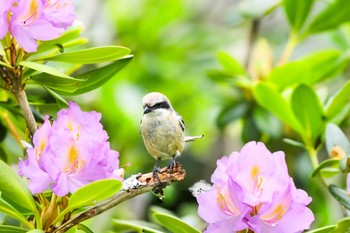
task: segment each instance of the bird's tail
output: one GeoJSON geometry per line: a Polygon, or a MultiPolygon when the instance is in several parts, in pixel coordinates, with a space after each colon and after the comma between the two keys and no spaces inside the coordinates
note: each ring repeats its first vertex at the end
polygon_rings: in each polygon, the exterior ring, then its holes
{"type": "Polygon", "coordinates": [[[203,138],[204,136],[205,135],[201,135],[197,136],[186,136],[185,138],[185,142],[188,142],[193,141],[197,139],[203,138]]]}

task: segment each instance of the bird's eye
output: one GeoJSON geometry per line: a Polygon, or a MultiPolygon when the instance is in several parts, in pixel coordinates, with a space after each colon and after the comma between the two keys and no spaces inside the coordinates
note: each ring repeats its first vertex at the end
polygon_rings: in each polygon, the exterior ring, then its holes
{"type": "Polygon", "coordinates": [[[169,109],[170,106],[169,106],[168,102],[164,101],[163,102],[159,102],[153,105],[155,106],[153,108],[157,109],[161,108],[165,109],[169,109]]]}

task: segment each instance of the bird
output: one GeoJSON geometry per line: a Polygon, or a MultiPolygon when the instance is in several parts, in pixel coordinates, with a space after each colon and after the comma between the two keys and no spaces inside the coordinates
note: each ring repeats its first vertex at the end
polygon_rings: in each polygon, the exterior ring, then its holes
{"type": "Polygon", "coordinates": [[[156,163],[153,168],[153,176],[156,177],[160,170],[159,161],[171,159],[171,161],[168,167],[170,171],[176,166],[176,157],[181,155],[185,147],[185,142],[193,141],[202,137],[205,135],[193,136],[185,136],[185,124],[182,118],[174,109],[169,99],[164,94],[157,92],[152,92],[143,96],[142,100],[143,108],[143,115],[140,124],[140,132],[146,149],[151,156],[156,159],[156,163]]]}

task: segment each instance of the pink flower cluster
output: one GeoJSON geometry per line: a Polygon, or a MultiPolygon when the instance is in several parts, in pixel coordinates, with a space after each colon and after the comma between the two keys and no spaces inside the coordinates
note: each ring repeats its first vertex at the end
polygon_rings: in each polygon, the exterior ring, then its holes
{"type": "Polygon", "coordinates": [[[228,157],[224,157],[217,161],[217,167],[211,178],[213,185],[211,189],[207,192],[200,193],[197,199],[199,205],[198,214],[209,224],[205,233],[232,233],[241,230],[250,229],[257,233],[288,233],[301,232],[305,229],[309,229],[311,224],[314,220],[314,216],[310,209],[306,207],[312,200],[305,191],[296,188],[293,181],[289,176],[283,152],[279,152],[271,153],[262,142],[249,142],[242,148],[240,152],[234,152],[228,157]]]}
{"type": "Polygon", "coordinates": [[[0,0],[0,39],[2,39],[9,31],[16,40],[26,52],[35,52],[38,45],[37,40],[51,40],[57,38],[65,31],[68,26],[72,25],[75,18],[74,10],[74,6],[70,0],[0,0]]]}
{"type": "Polygon", "coordinates": [[[34,135],[33,140],[34,147],[27,150],[28,157],[25,161],[19,160],[19,174],[30,179],[29,187],[32,193],[35,194],[43,192],[52,184],[51,190],[59,196],[63,196],[69,193],[73,193],[79,188],[94,181],[107,178],[111,178],[122,179],[123,173],[123,169],[119,169],[119,155],[117,151],[111,150],[108,141],[107,143],[108,136],[100,122],[101,114],[96,112],[83,112],[77,104],[70,102],[69,108],[60,110],[57,115],[57,120],[50,124],[48,117],[34,135]]]}

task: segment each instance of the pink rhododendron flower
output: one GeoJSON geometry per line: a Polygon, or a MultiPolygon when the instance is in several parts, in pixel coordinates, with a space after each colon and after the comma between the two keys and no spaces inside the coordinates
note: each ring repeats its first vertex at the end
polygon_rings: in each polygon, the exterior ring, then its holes
{"type": "Polygon", "coordinates": [[[224,157],[217,162],[217,167],[211,178],[213,185],[211,190],[200,194],[197,198],[199,205],[198,213],[208,224],[207,233],[216,232],[235,232],[239,230],[250,229],[257,233],[275,232],[280,233],[286,232],[287,233],[300,232],[309,228],[314,219],[313,213],[306,206],[311,202],[311,198],[302,190],[296,188],[293,181],[289,176],[283,152],[279,152],[271,153],[262,142],[249,142],[242,148],[240,152],[234,152],[228,157],[224,157]]]}
{"type": "Polygon", "coordinates": [[[0,7],[1,5],[0,12],[0,39],[2,39],[7,33],[9,29],[9,24],[8,20],[10,15],[9,14],[10,7],[12,7],[15,1],[16,0],[0,0],[0,7]]]}
{"type": "MultiPolygon", "coordinates": [[[[0,40],[7,33],[8,29],[18,43],[22,46],[25,51],[30,52],[35,52],[37,48],[38,44],[37,40],[51,40],[57,38],[65,31],[68,26],[72,25],[75,18],[74,11],[74,5],[68,0],[11,0],[6,3],[5,11],[2,15],[6,14],[8,16],[0,18],[0,22],[3,21],[0,25],[0,40]]],[[[0,14],[3,12],[0,9],[0,14]]]]}
{"type": "Polygon", "coordinates": [[[118,152],[111,150],[108,141],[108,134],[104,131],[100,122],[101,114],[96,112],[83,112],[77,104],[70,102],[68,109],[63,109],[58,112],[57,119],[51,125],[47,117],[41,127],[38,129],[33,138],[34,148],[28,149],[28,159],[24,161],[20,160],[19,165],[19,174],[30,179],[29,187],[33,194],[40,193],[47,189],[50,184],[52,184],[51,190],[59,196],[63,196],[69,193],[73,193],[79,188],[96,180],[111,178],[121,179],[123,173],[123,169],[119,169],[119,156],[118,152]]]}
{"type": "Polygon", "coordinates": [[[346,186],[348,187],[346,188],[349,195],[350,195],[350,173],[347,174],[347,179],[346,183],[347,185],[346,186]]]}

